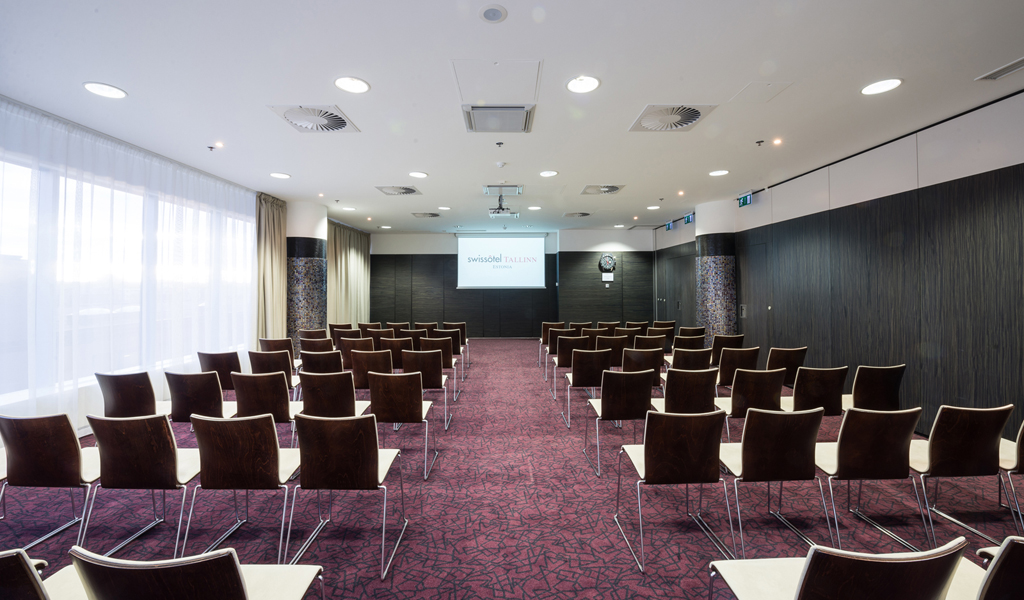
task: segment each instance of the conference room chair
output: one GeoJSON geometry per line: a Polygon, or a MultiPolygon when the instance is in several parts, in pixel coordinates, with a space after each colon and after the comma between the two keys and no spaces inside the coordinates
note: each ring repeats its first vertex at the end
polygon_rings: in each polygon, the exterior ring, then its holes
{"type": "Polygon", "coordinates": [[[685,501],[686,513],[700,528],[727,560],[734,557],[735,541],[727,485],[720,475],[719,463],[720,435],[725,415],[721,410],[703,414],[662,414],[650,411],[646,413],[643,444],[622,445],[618,457],[618,474],[615,511],[612,517],[641,572],[645,572],[645,557],[642,502],[642,488],[650,486],[685,485],[685,501]],[[627,457],[638,477],[636,486],[640,544],[638,557],[619,520],[623,454],[627,457]],[[702,518],[704,485],[722,483],[733,549],[729,549],[702,518]],[[689,485],[700,486],[696,511],[691,511],[689,485]]]}
{"type": "Polygon", "coordinates": [[[424,329],[428,331],[428,334],[438,328],[438,322],[413,322],[413,329],[424,329]]]}
{"type": "Polygon", "coordinates": [[[719,376],[718,385],[728,388],[731,386],[734,375],[737,369],[752,370],[757,370],[757,365],[759,353],[759,347],[751,348],[723,348],[720,357],[718,365],[719,371],[719,376]]]}
{"type": "Polygon", "coordinates": [[[403,337],[400,332],[403,330],[407,330],[411,329],[411,322],[403,322],[399,323],[395,322],[385,322],[385,328],[392,329],[395,333],[395,338],[399,338],[403,337]]]}
{"type": "Polygon", "coordinates": [[[157,402],[149,375],[145,372],[126,374],[108,374],[96,373],[95,376],[102,394],[104,406],[104,416],[115,417],[149,416],[156,414],[167,414],[171,411],[170,403],[166,401],[157,402]]]}
{"type": "Polygon", "coordinates": [[[391,352],[392,364],[392,370],[404,370],[402,351],[407,350],[414,351],[414,347],[412,338],[381,338],[381,350],[387,350],[391,352]]]}
{"type": "Polygon", "coordinates": [[[640,349],[632,348],[627,348],[623,350],[622,371],[627,372],[644,371],[650,369],[655,370],[655,375],[652,381],[652,388],[662,388],[662,381],[660,375],[664,360],[664,355],[661,348],[640,349]]]}
{"type": "Polygon", "coordinates": [[[188,484],[200,471],[200,458],[198,449],[177,447],[173,431],[166,417],[160,415],[124,418],[105,418],[89,415],[88,420],[99,449],[101,481],[94,488],[86,509],[78,544],[84,548],[94,507],[100,490],[141,490],[150,492],[153,510],[153,521],[108,551],[104,556],[111,556],[167,519],[167,491],[181,491],[179,514],[172,558],[177,557],[188,484]],[[162,513],[157,511],[157,491],[161,492],[162,513]]]}
{"type": "MultiPolygon", "coordinates": [[[[704,336],[686,336],[678,335],[673,338],[673,349],[701,350],[705,349],[705,340],[704,336]]],[[[711,348],[707,348],[708,350],[712,350],[711,348]]]]}
{"type": "Polygon", "coordinates": [[[633,348],[634,346],[636,336],[640,334],[642,330],[638,327],[619,327],[614,329],[614,336],[627,336],[627,348],[633,348]]]}
{"type": "Polygon", "coordinates": [[[327,418],[299,415],[297,419],[301,464],[299,484],[294,487],[286,541],[286,557],[294,520],[294,512],[300,491],[316,491],[316,502],[319,521],[308,538],[295,553],[289,564],[297,564],[314,540],[333,519],[333,492],[338,491],[379,491],[383,493],[381,541],[381,562],[380,579],[384,581],[409,522],[406,516],[404,486],[399,449],[379,448],[376,417],[372,414],[358,417],[327,418]],[[387,487],[382,484],[396,461],[401,501],[402,528],[386,563],[387,487]],[[328,499],[326,513],[322,510],[321,492],[327,492],[328,499]]]}
{"type": "MultiPolygon", "coordinates": [[[[302,366],[299,372],[299,380],[301,385],[302,380],[301,373],[339,373],[343,371],[343,365],[342,352],[335,350],[328,351],[300,351],[302,366]]],[[[303,390],[303,397],[305,398],[306,389],[300,385],[303,390]]]]}
{"type": "Polygon", "coordinates": [[[72,577],[77,578],[74,567],[70,565],[45,581],[41,579],[42,570],[49,564],[44,561],[31,559],[22,548],[0,551],[0,598],[15,600],[61,600],[75,598],[84,598],[84,592],[77,595],[78,589],[69,589],[61,584],[72,577]],[[62,574],[66,569],[70,569],[70,573],[62,574]]]}
{"type": "Polygon", "coordinates": [[[781,411],[781,390],[785,372],[784,368],[768,371],[737,369],[734,375],[730,397],[719,397],[715,399],[715,405],[726,412],[726,431],[727,439],[731,442],[731,433],[729,425],[729,418],[743,419],[750,408],[755,408],[770,411],[781,411]]]}
{"type": "Polygon", "coordinates": [[[299,329],[297,332],[297,336],[300,340],[304,338],[309,339],[330,339],[329,330],[327,329],[299,329]]]}
{"type": "MultiPolygon", "coordinates": [[[[871,554],[846,551],[816,545],[812,546],[805,557],[718,561],[710,562],[708,599],[713,600],[715,579],[720,578],[728,586],[737,600],[859,600],[874,599],[927,600],[965,598],[967,595],[946,595],[947,590],[970,589],[977,578],[975,569],[981,570],[962,556],[968,544],[963,537],[958,537],[940,548],[918,553],[871,554]],[[965,574],[969,581],[957,582],[965,574]]],[[[977,592],[968,596],[973,600],[977,592]]]]}
{"type": "Polygon", "coordinates": [[[851,394],[844,395],[842,399],[844,410],[853,407],[874,410],[900,410],[899,396],[902,379],[906,369],[906,364],[892,366],[858,366],[854,378],[851,394]]]}
{"type": "Polygon", "coordinates": [[[597,336],[595,350],[611,349],[611,368],[622,367],[623,353],[629,342],[628,336],[597,336]]]}
{"type": "Polygon", "coordinates": [[[581,330],[580,334],[588,339],[588,350],[595,350],[598,336],[605,335],[606,331],[605,329],[597,328],[585,328],[581,330]]]}
{"type": "Polygon", "coordinates": [[[403,371],[407,373],[419,372],[421,376],[421,385],[424,393],[439,391],[443,393],[444,411],[444,427],[446,432],[454,415],[449,413],[447,399],[448,395],[447,376],[443,372],[444,357],[441,349],[424,351],[403,350],[401,359],[406,367],[403,371]]]}
{"type": "MultiPolygon", "coordinates": [[[[253,375],[277,373],[282,373],[288,390],[292,393],[292,400],[300,399],[301,385],[299,377],[291,372],[289,367],[292,363],[290,355],[284,351],[276,351],[264,352],[248,351],[251,370],[253,375]]],[[[236,394],[236,402],[239,396],[237,373],[232,373],[236,394]]]]}
{"type": "Polygon", "coordinates": [[[301,352],[329,352],[335,350],[334,344],[332,340],[324,338],[299,338],[300,362],[301,364],[301,352]]]}
{"type": "Polygon", "coordinates": [[[711,348],[699,349],[693,349],[673,348],[670,367],[674,369],[683,370],[706,370],[711,368],[711,348]]]}
{"type": "Polygon", "coordinates": [[[553,328],[548,330],[547,343],[545,347],[544,372],[544,381],[548,381],[547,373],[549,364],[553,361],[550,360],[557,354],[557,346],[558,338],[562,336],[573,336],[574,332],[569,328],[553,328]]]}
{"type": "Polygon", "coordinates": [[[462,375],[461,376],[463,382],[466,378],[466,362],[462,352],[464,348],[461,344],[461,332],[457,329],[436,329],[428,334],[428,337],[434,338],[449,337],[452,341],[452,354],[461,368],[462,375]]]}
{"type": "Polygon", "coordinates": [[[663,362],[665,353],[666,339],[667,339],[665,335],[651,336],[639,335],[634,338],[634,349],[655,349],[659,350],[660,358],[663,362]]]}
{"type": "Polygon", "coordinates": [[[806,410],[819,407],[824,408],[824,416],[838,416],[843,414],[842,393],[849,370],[848,366],[832,368],[811,368],[802,366],[797,368],[797,373],[792,387],[793,391],[792,396],[784,396],[780,398],[781,407],[783,411],[806,410]]]}
{"type": "Polygon", "coordinates": [[[798,348],[779,348],[771,347],[768,354],[766,368],[768,370],[773,370],[779,368],[786,368],[786,377],[784,381],[784,386],[791,388],[794,386],[797,370],[802,366],[806,356],[808,348],[806,346],[798,348]]]}
{"type": "Polygon", "coordinates": [[[464,356],[464,368],[468,368],[471,366],[471,362],[469,352],[469,347],[466,322],[443,322],[441,326],[445,329],[458,329],[460,332],[460,343],[462,347],[462,352],[464,356]]]}
{"type": "Polygon", "coordinates": [[[10,488],[68,488],[71,502],[72,519],[43,536],[19,547],[27,550],[75,525],[79,525],[79,539],[87,502],[93,485],[100,478],[100,461],[98,447],[81,447],[75,430],[67,413],[35,417],[18,417],[0,416],[0,435],[6,454],[6,478],[0,488],[0,503],[3,507],[5,520],[10,517],[7,507],[6,498],[10,488]],[[76,514],[74,490],[80,488],[83,492],[82,515],[76,514]]]}
{"type": "Polygon", "coordinates": [[[567,326],[567,328],[573,330],[573,336],[578,336],[582,335],[582,330],[586,328],[591,328],[593,322],[587,321],[589,322],[570,322],[567,326]]]}
{"type": "Polygon", "coordinates": [[[268,352],[287,351],[292,365],[292,374],[300,367],[300,362],[297,358],[293,342],[291,338],[261,338],[258,340],[260,352],[268,352]]]}
{"type": "Polygon", "coordinates": [[[340,338],[340,347],[339,349],[342,354],[343,366],[348,370],[352,370],[352,360],[351,351],[361,351],[365,352],[374,350],[373,340],[369,338],[340,338]]]}
{"type": "Polygon", "coordinates": [[[453,403],[457,401],[461,393],[458,387],[458,378],[456,374],[457,361],[452,353],[452,342],[451,338],[446,337],[442,338],[421,338],[421,351],[440,351],[442,354],[442,365],[443,371],[451,371],[450,381],[452,381],[453,395],[453,403]]]}
{"type": "Polygon", "coordinates": [[[403,329],[396,333],[396,338],[408,338],[412,339],[414,351],[421,351],[420,340],[427,336],[428,331],[421,329],[403,329]]]}
{"type": "Polygon", "coordinates": [[[1000,448],[1002,432],[1014,408],[1013,403],[1001,407],[991,408],[968,408],[945,405],[940,406],[927,440],[912,440],[910,446],[910,468],[919,474],[933,547],[937,545],[932,513],[994,544],[1000,544],[996,539],[964,523],[936,507],[939,497],[939,480],[947,478],[966,478],[996,476],[1001,495],[1007,493],[1000,468],[1000,448]],[[930,479],[935,479],[934,503],[930,501],[926,482],[930,479]]]}
{"type": "Polygon", "coordinates": [[[321,567],[316,565],[241,565],[233,548],[165,561],[133,561],[105,558],[76,546],[69,551],[73,563],[42,583],[46,587],[66,592],[68,596],[54,595],[52,599],[69,598],[99,600],[127,600],[132,599],[165,600],[301,600],[315,580],[319,580],[322,600],[325,596],[321,567]]]}
{"type": "Polygon", "coordinates": [[[364,337],[369,337],[373,343],[373,348],[376,352],[382,349],[380,342],[382,338],[395,338],[395,331],[391,329],[369,329],[364,332],[364,337]]]}
{"type": "Polygon", "coordinates": [[[609,333],[606,335],[610,336],[614,333],[614,329],[620,327],[621,323],[620,321],[611,322],[609,321],[598,321],[597,328],[601,328],[607,330],[609,333]]]}
{"type": "Polygon", "coordinates": [[[201,372],[215,372],[218,374],[220,386],[222,390],[233,390],[233,385],[230,375],[233,372],[242,372],[238,352],[210,353],[201,352],[197,352],[201,372]]]}
{"type": "Polygon", "coordinates": [[[821,481],[815,470],[815,446],[822,417],[823,409],[789,413],[752,408],[747,411],[741,441],[737,443],[725,443],[721,445],[721,462],[735,478],[733,482],[742,557],[746,559],[739,491],[739,483],[766,483],[768,512],[812,547],[815,543],[799,530],[782,514],[783,486],[785,482],[817,481],[823,512],[829,532],[831,546],[835,544],[821,481]],[[779,482],[778,509],[772,512],[771,482],[779,482]]]}
{"type": "Polygon", "coordinates": [[[630,420],[634,421],[634,443],[636,436],[636,422],[645,420],[650,406],[651,396],[650,391],[657,376],[657,371],[650,370],[629,372],[608,370],[603,372],[600,397],[591,399],[587,402],[595,412],[596,468],[587,451],[589,444],[589,428],[585,426],[585,438],[583,452],[585,457],[597,476],[601,477],[601,464],[599,422],[604,421],[620,422],[630,420]]]}
{"type": "Polygon", "coordinates": [[[165,376],[170,393],[170,418],[172,422],[189,423],[192,414],[217,417],[229,417],[235,414],[238,402],[223,400],[219,374],[215,372],[189,373],[178,373],[166,372],[165,376]]]}
{"type": "Polygon", "coordinates": [[[680,370],[672,368],[665,373],[661,374],[663,379],[664,398],[652,398],[651,403],[656,411],[664,413],[673,413],[696,414],[714,412],[717,408],[714,403],[716,390],[717,371],[713,369],[695,370],[680,370]]]}
{"type": "Polygon", "coordinates": [[[370,390],[370,379],[368,375],[372,372],[389,374],[393,373],[391,358],[391,352],[387,350],[369,351],[352,350],[352,369],[354,385],[356,390],[370,390]]]}
{"type": "Polygon", "coordinates": [[[663,345],[663,353],[671,353],[671,345],[674,340],[674,328],[670,327],[649,327],[646,332],[646,336],[651,337],[657,337],[659,336],[665,338],[663,345]]]}
{"type": "Polygon", "coordinates": [[[915,479],[909,470],[910,446],[922,409],[917,408],[901,411],[873,411],[852,408],[845,413],[836,442],[817,442],[815,449],[815,464],[827,475],[838,549],[842,547],[833,481],[845,482],[847,491],[847,511],[910,550],[917,551],[916,547],[879,524],[862,511],[862,489],[864,481],[888,481],[909,480],[912,485],[927,539],[929,539],[929,529],[915,479]],[[856,507],[851,501],[851,490],[853,482],[859,483],[856,507]]]}
{"type": "Polygon", "coordinates": [[[624,328],[635,328],[640,330],[639,335],[645,335],[649,325],[649,321],[627,321],[624,328]]]}
{"type": "MultiPolygon", "coordinates": [[[[287,375],[279,372],[257,374],[248,374],[232,373],[236,390],[236,417],[249,417],[270,414],[276,424],[289,424],[291,432],[291,447],[295,442],[294,416],[303,410],[303,402],[289,401],[286,383],[287,375]]],[[[193,427],[196,420],[192,419],[193,427]]]]}
{"type": "MultiPolygon", "coordinates": [[[[434,402],[423,400],[422,378],[419,372],[395,374],[372,372],[369,375],[370,384],[371,410],[378,422],[399,426],[406,423],[422,423],[424,427],[424,455],[423,480],[427,480],[439,453],[435,442],[433,456],[428,465],[429,449],[429,423],[428,418],[434,402]]],[[[386,445],[386,441],[382,441],[382,445],[386,445]]]]}
{"type": "Polygon", "coordinates": [[[245,523],[249,521],[249,496],[252,491],[281,491],[283,497],[277,563],[282,563],[283,557],[287,502],[289,491],[287,483],[300,467],[299,449],[279,447],[275,423],[277,419],[271,414],[241,415],[234,419],[220,419],[195,415],[192,419],[201,462],[200,483],[194,487],[182,548],[182,556],[188,554],[187,543],[199,491],[232,490],[235,512],[235,521],[228,530],[205,549],[204,553],[214,550],[245,523]],[[240,490],[244,494],[244,511],[240,512],[237,495],[240,490]]]}
{"type": "Polygon", "coordinates": [[[362,333],[363,337],[369,337],[367,331],[371,329],[381,329],[381,322],[374,322],[372,323],[357,323],[357,327],[362,333]]]}
{"type": "Polygon", "coordinates": [[[667,336],[671,337],[675,335],[676,324],[676,320],[665,320],[661,321],[655,320],[650,327],[655,328],[665,328],[673,330],[667,336]]]}
{"type": "Polygon", "coordinates": [[[1022,464],[1021,452],[1024,447],[1024,423],[1018,431],[1016,442],[1000,438],[1000,468],[1005,471],[1010,493],[1004,508],[1008,508],[1019,522],[1015,522],[1019,536],[1024,530],[1024,517],[1021,512],[1019,500],[1013,482],[1012,475],[1019,475],[1022,464]],[[1012,508],[1008,503],[1012,500],[1014,504],[1012,508]]]}
{"type": "Polygon", "coordinates": [[[573,349],[571,367],[570,372],[565,374],[566,386],[566,407],[561,416],[567,428],[571,428],[571,389],[576,388],[592,389],[588,394],[592,397],[596,394],[596,389],[602,385],[602,378],[604,371],[610,370],[612,357],[612,349],[593,350],[573,349]]]}
{"type": "Polygon", "coordinates": [[[573,365],[574,350],[587,350],[589,342],[588,337],[582,336],[562,336],[557,338],[557,347],[555,355],[552,357],[553,369],[551,381],[551,387],[549,391],[553,399],[557,402],[558,372],[560,368],[567,371],[572,369],[573,365]]]}
{"type": "Polygon", "coordinates": [[[727,335],[715,334],[712,339],[712,366],[719,366],[722,352],[723,348],[742,348],[743,334],[735,335],[727,335]]]}
{"type": "Polygon", "coordinates": [[[362,332],[357,329],[336,329],[331,332],[333,342],[336,350],[341,350],[341,339],[362,339],[362,332]]]}
{"type": "MultiPolygon", "coordinates": [[[[983,558],[988,568],[984,571],[980,568],[970,563],[973,568],[968,573],[976,577],[982,574],[982,579],[978,586],[978,600],[997,600],[1016,598],[1024,587],[1024,537],[1016,536],[1008,536],[1000,546],[977,549],[977,555],[983,558]]],[[[959,570],[956,577],[961,577],[959,570]]]]}
{"type": "Polygon", "coordinates": [[[370,406],[370,402],[356,399],[353,375],[352,371],[319,373],[300,371],[300,376],[304,390],[301,415],[332,418],[339,417],[349,417],[362,415],[370,406]]]}
{"type": "Polygon", "coordinates": [[[687,327],[679,326],[676,336],[681,336],[690,337],[697,336],[704,337],[706,334],[706,327],[687,327]]]}
{"type": "Polygon", "coordinates": [[[329,336],[333,341],[334,337],[334,330],[353,330],[352,323],[328,323],[328,332],[329,336]]]}
{"type": "Polygon", "coordinates": [[[564,329],[565,323],[564,321],[560,322],[542,322],[541,335],[539,339],[538,354],[538,360],[537,365],[539,369],[542,365],[542,355],[548,345],[548,334],[551,329],[564,329]]]}

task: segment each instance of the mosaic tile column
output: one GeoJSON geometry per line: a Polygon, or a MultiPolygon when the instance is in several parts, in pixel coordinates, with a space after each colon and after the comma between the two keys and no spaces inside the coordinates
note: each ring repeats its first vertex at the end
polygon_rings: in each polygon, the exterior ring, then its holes
{"type": "Polygon", "coordinates": [[[696,241],[697,250],[696,265],[696,318],[698,327],[702,325],[706,328],[706,346],[710,348],[712,339],[715,334],[733,335],[737,333],[737,315],[735,255],[734,233],[719,233],[697,236],[696,241]]]}
{"type": "Polygon", "coordinates": [[[322,239],[301,237],[287,237],[288,273],[287,335],[292,339],[297,353],[299,348],[298,337],[298,329],[326,329],[327,313],[327,274],[326,241],[322,239]]]}

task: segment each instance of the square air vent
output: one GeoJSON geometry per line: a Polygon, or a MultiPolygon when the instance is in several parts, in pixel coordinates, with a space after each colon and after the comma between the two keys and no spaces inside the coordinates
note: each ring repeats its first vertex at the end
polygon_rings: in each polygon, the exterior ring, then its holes
{"type": "Polygon", "coordinates": [[[468,132],[505,133],[525,133],[531,130],[535,105],[499,106],[491,105],[479,106],[464,104],[462,108],[466,126],[468,132]]]}
{"type": "Polygon", "coordinates": [[[280,105],[282,106],[267,106],[296,130],[305,133],[350,132],[358,132],[359,130],[337,106],[311,105],[280,105]]]}
{"type": "Polygon", "coordinates": [[[515,196],[522,195],[523,185],[514,185],[505,184],[501,185],[483,185],[483,193],[488,196],[515,196]]]}
{"type": "Polygon", "coordinates": [[[616,194],[623,189],[626,185],[615,185],[606,184],[602,185],[587,185],[579,195],[611,195],[616,194]]]}
{"type": "Polygon", "coordinates": [[[630,128],[630,132],[676,132],[689,131],[708,114],[715,109],[716,105],[647,105],[630,128]]]}
{"type": "Polygon", "coordinates": [[[374,186],[380,191],[386,195],[393,196],[422,195],[420,191],[414,186],[374,186]]]}

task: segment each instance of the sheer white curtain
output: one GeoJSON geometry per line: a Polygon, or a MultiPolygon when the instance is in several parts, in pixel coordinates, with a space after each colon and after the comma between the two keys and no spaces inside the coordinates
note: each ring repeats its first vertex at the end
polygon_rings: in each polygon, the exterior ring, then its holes
{"type": "Polygon", "coordinates": [[[46,414],[66,411],[77,425],[84,425],[86,413],[103,413],[93,373],[149,371],[159,397],[163,394],[165,370],[196,370],[196,351],[245,350],[252,334],[255,239],[255,196],[254,192],[0,97],[0,315],[0,414],[46,414]]]}

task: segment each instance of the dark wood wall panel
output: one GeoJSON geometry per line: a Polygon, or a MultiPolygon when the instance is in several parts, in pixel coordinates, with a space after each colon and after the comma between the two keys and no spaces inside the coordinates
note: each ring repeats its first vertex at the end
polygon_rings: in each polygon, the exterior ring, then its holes
{"type": "Polygon", "coordinates": [[[657,320],[675,320],[677,326],[696,326],[696,242],[689,242],[656,251],[656,277],[659,290],[657,294],[660,299],[657,305],[657,320]]]}
{"type": "Polygon", "coordinates": [[[395,256],[389,255],[371,255],[370,266],[371,270],[370,293],[370,322],[381,322],[394,321],[396,292],[395,287],[395,256]]]}
{"type": "Polygon", "coordinates": [[[534,326],[532,299],[532,290],[520,289],[504,289],[499,291],[499,333],[500,337],[527,337],[535,335],[539,337],[540,325],[534,326]]]}
{"type": "Polygon", "coordinates": [[[413,322],[412,313],[412,257],[407,255],[394,256],[395,266],[395,285],[394,316],[391,322],[413,322]]]}
{"type": "Polygon", "coordinates": [[[628,320],[651,320],[653,316],[653,252],[624,252],[614,253],[617,260],[614,282],[603,282],[597,265],[602,252],[559,252],[558,257],[559,286],[558,291],[558,319],[568,322],[625,321],[627,312],[631,315],[628,320]]]}
{"type": "Polygon", "coordinates": [[[500,321],[501,310],[499,290],[482,290],[483,314],[483,335],[486,337],[501,337],[500,321]]]}
{"type": "Polygon", "coordinates": [[[809,346],[805,364],[814,367],[832,366],[829,243],[829,212],[823,212],[773,225],[774,276],[772,283],[772,303],[768,312],[772,345],[779,347],[809,346]]]}
{"type": "Polygon", "coordinates": [[[768,245],[763,244],[736,247],[736,277],[738,305],[737,310],[738,332],[744,335],[744,347],[761,347],[758,359],[758,368],[762,369],[766,367],[768,350],[771,346],[768,322],[768,307],[771,303],[771,290],[768,276],[768,245]]]}
{"type": "Polygon", "coordinates": [[[622,309],[624,321],[645,321],[650,322],[654,320],[654,305],[652,295],[654,283],[654,257],[653,252],[623,252],[618,258],[616,272],[616,279],[622,290],[622,309]]]}
{"type": "Polygon", "coordinates": [[[484,311],[483,294],[484,290],[476,289],[457,289],[457,277],[458,263],[456,255],[446,255],[444,259],[444,321],[456,322],[465,320],[467,327],[467,336],[478,337],[484,335],[484,328],[483,315],[484,311]]]}
{"type": "MultiPolygon", "coordinates": [[[[444,261],[447,255],[412,255],[411,290],[412,322],[442,322],[444,318],[444,261]]],[[[371,271],[371,281],[374,276],[371,271]]]]}

